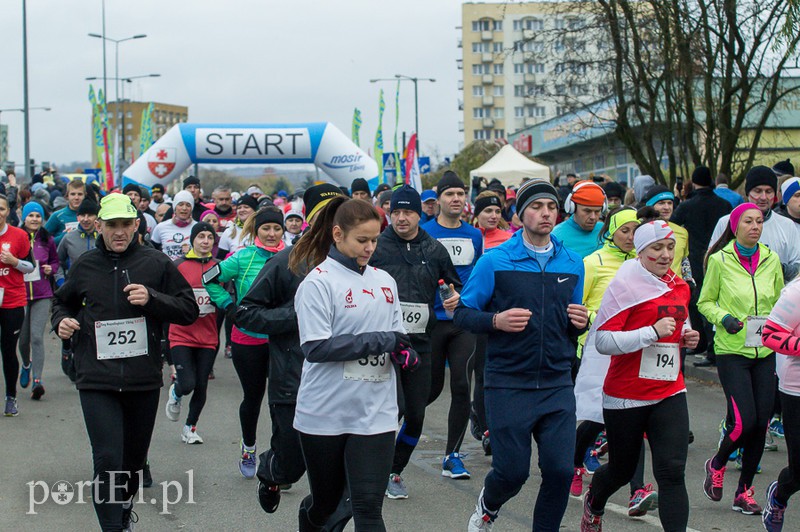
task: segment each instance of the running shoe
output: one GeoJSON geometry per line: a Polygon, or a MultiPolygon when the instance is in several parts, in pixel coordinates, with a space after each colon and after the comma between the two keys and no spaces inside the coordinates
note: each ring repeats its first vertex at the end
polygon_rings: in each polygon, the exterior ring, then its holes
{"type": "Polygon", "coordinates": [[[40,380],[34,380],[34,385],[32,389],[32,393],[31,398],[34,400],[40,400],[45,393],[45,389],[40,380]]]}
{"type": "Polygon", "coordinates": [[[277,485],[268,485],[258,481],[258,500],[263,510],[267,513],[273,513],[278,509],[281,497],[281,488],[277,485]]]}
{"type": "Polygon", "coordinates": [[[491,442],[488,429],[482,436],[481,443],[485,456],[491,456],[492,454],[491,442]]]}
{"type": "Polygon", "coordinates": [[[17,402],[16,398],[12,397],[6,396],[5,401],[4,416],[9,417],[14,417],[18,415],[17,402]]]}
{"type": "MultiPolygon", "coordinates": [[[[735,462],[735,466],[737,470],[742,470],[743,464],[742,462],[743,458],[743,450],[738,448],[735,462]]],[[[762,474],[762,469],[761,464],[759,463],[756,470],[756,474],[762,474]]]]}
{"type": "Polygon", "coordinates": [[[143,469],[142,480],[142,488],[148,488],[153,486],[153,480],[150,468],[149,462],[146,463],[143,469]]]}
{"type": "Polygon", "coordinates": [[[175,384],[173,383],[170,387],[168,393],[168,400],[166,404],[165,409],[166,417],[173,422],[177,422],[180,416],[181,406],[181,399],[175,395],[175,384]]]}
{"type": "Polygon", "coordinates": [[[658,494],[654,490],[652,484],[648,484],[640,489],[636,490],[629,500],[628,515],[631,517],[640,517],[646,515],[648,511],[658,509],[658,494]]]}
{"type": "Polygon", "coordinates": [[[766,433],[766,437],[764,447],[764,451],[778,451],[778,446],[773,437],[772,430],[768,429],[766,433]]]}
{"type": "Polygon", "coordinates": [[[385,493],[389,499],[408,499],[408,493],[404,483],[400,475],[396,474],[390,474],[389,479],[385,493]]]}
{"type": "Polygon", "coordinates": [[[209,373],[208,380],[215,380],[215,375],[213,370],[209,373]]]}
{"type": "Polygon", "coordinates": [[[196,426],[192,425],[185,425],[182,430],[181,438],[184,443],[189,444],[203,444],[204,442],[200,435],[196,431],[196,426]]]}
{"type": "Polygon", "coordinates": [[[602,514],[597,514],[593,513],[590,504],[591,491],[589,489],[584,496],[583,513],[580,526],[580,532],[602,532],[602,514]]]}
{"type": "Polygon", "coordinates": [[[482,503],[484,490],[482,489],[479,495],[475,510],[468,523],[468,532],[491,532],[495,521],[497,517],[497,512],[493,514],[483,508],[483,504],[482,503]]]}
{"type": "Polygon", "coordinates": [[[449,477],[455,479],[469,479],[471,475],[467,469],[463,465],[462,457],[458,452],[454,452],[444,458],[442,468],[442,476],[449,477]]]}
{"type": "Polygon", "coordinates": [[[705,467],[706,475],[703,486],[703,491],[707,498],[713,501],[720,501],[723,493],[724,477],[726,468],[714,469],[712,466],[712,459],[708,459],[705,463],[705,467]]]}
{"type": "Polygon", "coordinates": [[[769,433],[773,436],[779,438],[785,438],[783,423],[780,417],[776,416],[772,418],[769,427],[769,433]]]}
{"type": "Polygon", "coordinates": [[[583,463],[587,474],[592,475],[601,465],[597,457],[597,451],[591,447],[586,450],[583,463]]]}
{"type": "Polygon", "coordinates": [[[580,499],[583,493],[583,475],[586,474],[584,468],[575,468],[573,477],[570,488],[570,496],[580,499]]]}
{"type": "Polygon", "coordinates": [[[606,455],[608,451],[608,444],[605,430],[600,433],[595,443],[595,447],[597,452],[597,457],[600,458],[606,455]]]}
{"type": "Polygon", "coordinates": [[[240,472],[245,478],[250,479],[254,478],[256,471],[256,449],[255,445],[252,449],[245,448],[243,441],[241,443],[241,457],[239,461],[239,468],[240,472]]]}
{"type": "Polygon", "coordinates": [[[126,502],[128,503],[123,503],[122,508],[122,532],[134,532],[134,523],[137,523],[139,519],[137,514],[133,510],[133,501],[126,502]]]}
{"type": "Polygon", "coordinates": [[[229,345],[225,347],[224,354],[224,358],[229,359],[233,358],[232,357],[232,350],[230,345],[229,345]]]}
{"type": "Polygon", "coordinates": [[[28,366],[22,365],[20,373],[19,383],[21,388],[26,388],[30,385],[31,369],[31,364],[26,365],[28,366]]]}
{"type": "Polygon", "coordinates": [[[779,504],[775,499],[775,493],[778,485],[777,481],[773,481],[766,490],[766,504],[762,513],[762,523],[767,532],[781,532],[783,524],[784,513],[786,509],[786,505],[779,504]]]}
{"type": "Polygon", "coordinates": [[[753,497],[754,493],[753,488],[745,486],[743,491],[736,495],[732,506],[732,510],[740,512],[746,515],[761,514],[763,510],[757,503],[753,497]]]}

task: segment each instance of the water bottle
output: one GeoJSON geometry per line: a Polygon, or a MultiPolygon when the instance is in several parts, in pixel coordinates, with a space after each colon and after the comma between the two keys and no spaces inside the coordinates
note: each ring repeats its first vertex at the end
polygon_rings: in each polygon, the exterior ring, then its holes
{"type": "MultiPolygon", "coordinates": [[[[443,279],[438,280],[438,289],[440,298],[443,302],[448,299],[454,296],[453,290],[447,285],[443,279]]],[[[445,310],[445,313],[448,319],[453,319],[453,311],[445,310]]]]}

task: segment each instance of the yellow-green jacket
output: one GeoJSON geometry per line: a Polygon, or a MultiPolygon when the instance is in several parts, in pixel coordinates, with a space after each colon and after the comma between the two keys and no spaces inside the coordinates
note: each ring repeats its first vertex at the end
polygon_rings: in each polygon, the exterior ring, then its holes
{"type": "Polygon", "coordinates": [[[715,350],[717,355],[736,354],[751,358],[765,357],[773,352],[765,347],[745,347],[746,326],[741,331],[734,335],[729,334],[722,325],[723,318],[728,314],[745,323],[747,316],[768,316],[784,285],[781,264],[778,256],[765,245],[759,243],[759,262],[753,276],[742,266],[734,249],[734,240],[727,245],[708,258],[707,270],[697,305],[700,312],[712,323],[716,325],[715,350]]]}

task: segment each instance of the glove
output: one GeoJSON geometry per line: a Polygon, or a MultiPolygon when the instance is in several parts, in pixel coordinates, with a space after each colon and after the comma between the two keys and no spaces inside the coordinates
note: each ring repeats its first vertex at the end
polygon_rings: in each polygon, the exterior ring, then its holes
{"type": "Polygon", "coordinates": [[[418,354],[412,348],[408,347],[400,351],[394,352],[391,355],[392,361],[402,369],[411,372],[415,371],[418,367],[420,363],[418,354]]]}
{"type": "Polygon", "coordinates": [[[729,314],[724,317],[722,321],[722,324],[728,334],[734,335],[741,331],[745,325],[743,323],[729,314]]]}
{"type": "Polygon", "coordinates": [[[410,337],[404,333],[400,333],[395,331],[394,333],[395,337],[395,344],[391,352],[399,352],[410,347],[412,345],[410,337]]]}

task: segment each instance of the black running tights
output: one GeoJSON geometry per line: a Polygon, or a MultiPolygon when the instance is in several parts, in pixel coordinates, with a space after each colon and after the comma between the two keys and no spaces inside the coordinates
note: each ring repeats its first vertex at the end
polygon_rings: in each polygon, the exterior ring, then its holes
{"type": "Polygon", "coordinates": [[[5,309],[0,309],[0,352],[2,355],[2,362],[5,381],[6,396],[11,397],[16,397],[16,385],[19,374],[19,360],[17,356],[17,343],[24,319],[25,313],[25,306],[21,307],[5,309]]]}
{"type": "Polygon", "coordinates": [[[171,349],[173,364],[175,365],[177,377],[175,387],[176,396],[181,397],[192,393],[186,425],[196,425],[207,398],[208,377],[213,368],[216,352],[216,348],[202,348],[177,345],[173,345],[171,349]]]}
{"type": "Polygon", "coordinates": [[[243,390],[243,399],[240,405],[239,412],[243,443],[248,448],[255,446],[258,420],[267,385],[269,362],[269,344],[253,345],[245,345],[234,342],[232,346],[232,361],[243,390]]]}

